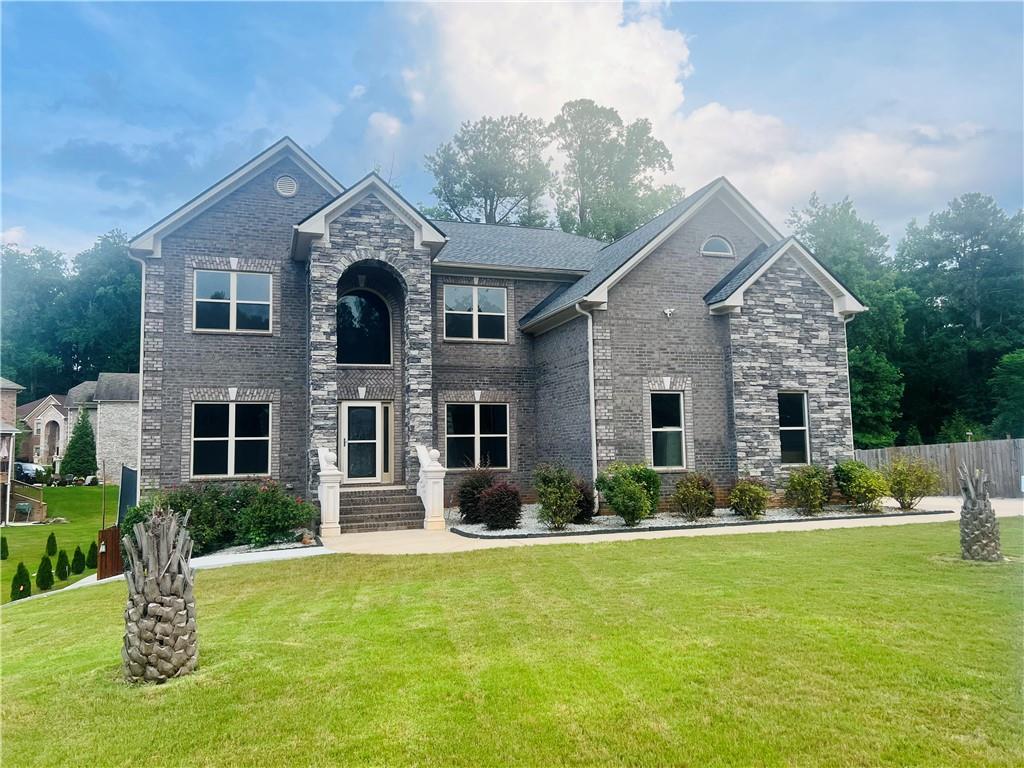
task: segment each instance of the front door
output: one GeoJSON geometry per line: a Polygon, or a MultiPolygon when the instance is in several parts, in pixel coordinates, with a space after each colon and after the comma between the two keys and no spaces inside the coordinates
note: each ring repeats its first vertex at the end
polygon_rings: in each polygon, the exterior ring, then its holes
{"type": "Polygon", "coordinates": [[[383,443],[382,404],[379,402],[351,401],[341,403],[341,415],[340,446],[341,466],[345,474],[344,483],[378,483],[382,481],[383,443]]]}

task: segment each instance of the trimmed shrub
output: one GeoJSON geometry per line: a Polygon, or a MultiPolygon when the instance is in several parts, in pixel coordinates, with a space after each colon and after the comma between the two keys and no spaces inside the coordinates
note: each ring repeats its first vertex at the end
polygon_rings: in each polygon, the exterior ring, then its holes
{"type": "Polygon", "coordinates": [[[831,489],[831,484],[828,473],[823,467],[811,465],[794,469],[787,480],[785,488],[785,497],[786,503],[797,509],[802,515],[812,515],[820,513],[828,499],[831,489]]]}
{"type": "Polygon", "coordinates": [[[563,467],[552,465],[541,465],[536,468],[534,475],[535,485],[540,503],[538,519],[554,530],[563,530],[580,512],[581,493],[572,474],[563,467]]]}
{"type": "Polygon", "coordinates": [[[489,468],[483,467],[466,472],[458,486],[457,493],[459,504],[459,510],[462,521],[468,524],[476,524],[484,522],[480,513],[480,497],[483,492],[495,484],[496,480],[496,473],[489,468]]]}
{"type": "Polygon", "coordinates": [[[733,488],[729,497],[730,507],[734,513],[748,519],[755,519],[761,517],[766,510],[771,496],[771,492],[764,482],[755,478],[740,479],[733,488]]]}
{"type": "Polygon", "coordinates": [[[577,506],[577,513],[572,522],[576,524],[587,524],[592,523],[595,512],[595,495],[593,486],[588,482],[578,477],[573,481],[580,495],[580,499],[577,506]]]}
{"type": "Polygon", "coordinates": [[[151,515],[157,503],[159,496],[149,496],[140,500],[137,506],[130,507],[126,510],[124,518],[120,525],[120,531],[122,538],[126,536],[130,536],[134,539],[134,528],[135,524],[147,521],[151,515]]]}
{"type": "Polygon", "coordinates": [[[90,545],[86,557],[86,567],[90,569],[95,569],[98,565],[98,549],[97,544],[94,540],[90,545]]]}
{"type": "Polygon", "coordinates": [[[630,476],[621,476],[606,495],[609,504],[616,513],[623,518],[625,525],[629,527],[635,526],[642,520],[652,515],[649,490],[630,476]]]}
{"type": "Polygon", "coordinates": [[[922,459],[910,458],[897,458],[881,471],[888,486],[890,495],[896,500],[902,510],[914,509],[923,497],[938,493],[942,490],[941,475],[936,466],[922,459]]]}
{"type": "Polygon", "coordinates": [[[49,556],[44,555],[37,570],[35,583],[40,591],[45,591],[53,587],[54,581],[53,567],[49,556]]]}
{"type": "Polygon", "coordinates": [[[862,462],[855,460],[846,460],[836,464],[832,471],[835,486],[845,501],[852,504],[853,498],[850,487],[856,474],[861,471],[868,469],[867,465],[862,462]]]}
{"type": "Polygon", "coordinates": [[[80,547],[81,546],[76,546],[75,550],[72,556],[71,563],[71,573],[76,575],[84,572],[86,567],[85,557],[80,547]]]}
{"type": "Polygon", "coordinates": [[[875,511],[880,507],[879,500],[888,494],[889,489],[884,476],[876,470],[866,467],[855,472],[849,486],[850,498],[859,510],[868,512],[875,511]]]}
{"type": "Polygon", "coordinates": [[[484,523],[487,528],[493,530],[514,529],[519,527],[521,517],[522,503],[518,489],[513,485],[507,482],[499,482],[481,492],[479,503],[479,511],[484,523]]]}
{"type": "MultiPolygon", "coordinates": [[[[234,497],[237,491],[214,484],[185,485],[166,493],[162,496],[162,505],[183,517],[188,512],[188,528],[194,544],[194,554],[205,554],[237,543],[239,539],[239,515],[251,496],[247,495],[238,504],[234,497]]],[[[246,482],[243,486],[255,491],[256,485],[246,482]]]]}
{"type": "Polygon", "coordinates": [[[7,560],[9,556],[9,549],[7,540],[5,536],[0,537],[0,560],[7,560]]]}
{"type": "Polygon", "coordinates": [[[29,572],[23,562],[19,562],[16,572],[12,580],[10,599],[13,601],[31,596],[31,580],[29,572]]]}
{"type": "Polygon", "coordinates": [[[57,552],[57,543],[55,533],[51,532],[46,541],[45,550],[45,554],[51,557],[56,556],[57,552]]]}
{"type": "Polygon", "coordinates": [[[712,481],[707,475],[697,472],[684,472],[676,485],[672,499],[676,512],[691,521],[699,518],[712,516],[715,505],[714,488],[712,481]]]}
{"type": "Polygon", "coordinates": [[[241,540],[253,547],[263,547],[274,543],[294,540],[294,529],[310,524],[317,513],[313,505],[287,493],[279,484],[271,482],[259,487],[259,492],[254,494],[248,504],[239,511],[238,521],[241,540]]]}
{"type": "Polygon", "coordinates": [[[603,494],[608,495],[602,487],[602,477],[608,482],[614,483],[616,478],[623,477],[629,478],[638,484],[644,489],[648,499],[649,515],[657,511],[660,499],[661,483],[661,478],[653,469],[642,464],[628,464],[621,462],[614,462],[598,478],[597,488],[603,494]]]}
{"type": "Polygon", "coordinates": [[[55,574],[58,581],[66,581],[70,574],[70,566],[68,557],[66,551],[62,549],[59,553],[55,568],[55,574]]]}

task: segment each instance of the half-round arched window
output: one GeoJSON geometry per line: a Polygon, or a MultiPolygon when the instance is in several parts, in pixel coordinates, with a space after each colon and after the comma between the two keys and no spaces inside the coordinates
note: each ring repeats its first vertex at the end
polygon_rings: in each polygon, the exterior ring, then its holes
{"type": "Polygon", "coordinates": [[[701,254],[710,256],[729,257],[734,255],[733,249],[730,243],[724,238],[720,236],[710,236],[704,243],[701,248],[701,254]]]}
{"type": "Polygon", "coordinates": [[[338,350],[338,362],[343,364],[364,365],[389,365],[391,361],[391,330],[390,313],[386,302],[377,294],[371,291],[360,289],[347,293],[339,298],[337,306],[338,350]]]}

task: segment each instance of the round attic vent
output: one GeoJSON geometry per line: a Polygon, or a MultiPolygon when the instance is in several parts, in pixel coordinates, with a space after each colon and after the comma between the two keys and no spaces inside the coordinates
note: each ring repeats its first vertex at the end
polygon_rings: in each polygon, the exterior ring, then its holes
{"type": "Polygon", "coordinates": [[[275,181],[275,188],[278,194],[284,197],[292,197],[298,192],[298,183],[291,175],[282,175],[275,181]]]}

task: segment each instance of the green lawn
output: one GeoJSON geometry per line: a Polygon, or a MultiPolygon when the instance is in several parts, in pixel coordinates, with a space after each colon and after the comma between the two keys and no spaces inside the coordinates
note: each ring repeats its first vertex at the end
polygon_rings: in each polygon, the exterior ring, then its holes
{"type": "MultiPolygon", "coordinates": [[[[15,526],[2,529],[2,534],[7,538],[10,552],[8,560],[0,561],[0,603],[9,601],[11,582],[19,561],[23,561],[33,577],[33,594],[37,593],[34,576],[45,551],[45,542],[51,531],[56,535],[58,550],[65,549],[70,560],[77,545],[87,554],[90,543],[96,540],[101,524],[102,507],[100,487],[60,487],[44,489],[44,499],[47,503],[49,517],[65,517],[68,524],[52,525],[15,526]]],[[[118,486],[108,485],[106,490],[107,525],[116,522],[118,486]]],[[[92,573],[96,569],[87,569],[83,574],[73,575],[65,582],[55,581],[54,589],[62,587],[92,573]]],[[[51,557],[51,563],[56,566],[56,557],[51,557]]]]}
{"type": "Polygon", "coordinates": [[[1022,520],[1002,520],[1003,543],[1012,563],[981,565],[959,561],[957,525],[944,524],[532,547],[432,556],[337,556],[199,572],[200,671],[161,687],[130,687],[119,681],[124,585],[90,588],[2,609],[3,765],[322,766],[379,765],[459,766],[518,765],[883,765],[1024,765],[1022,685],[1022,520]]]}

